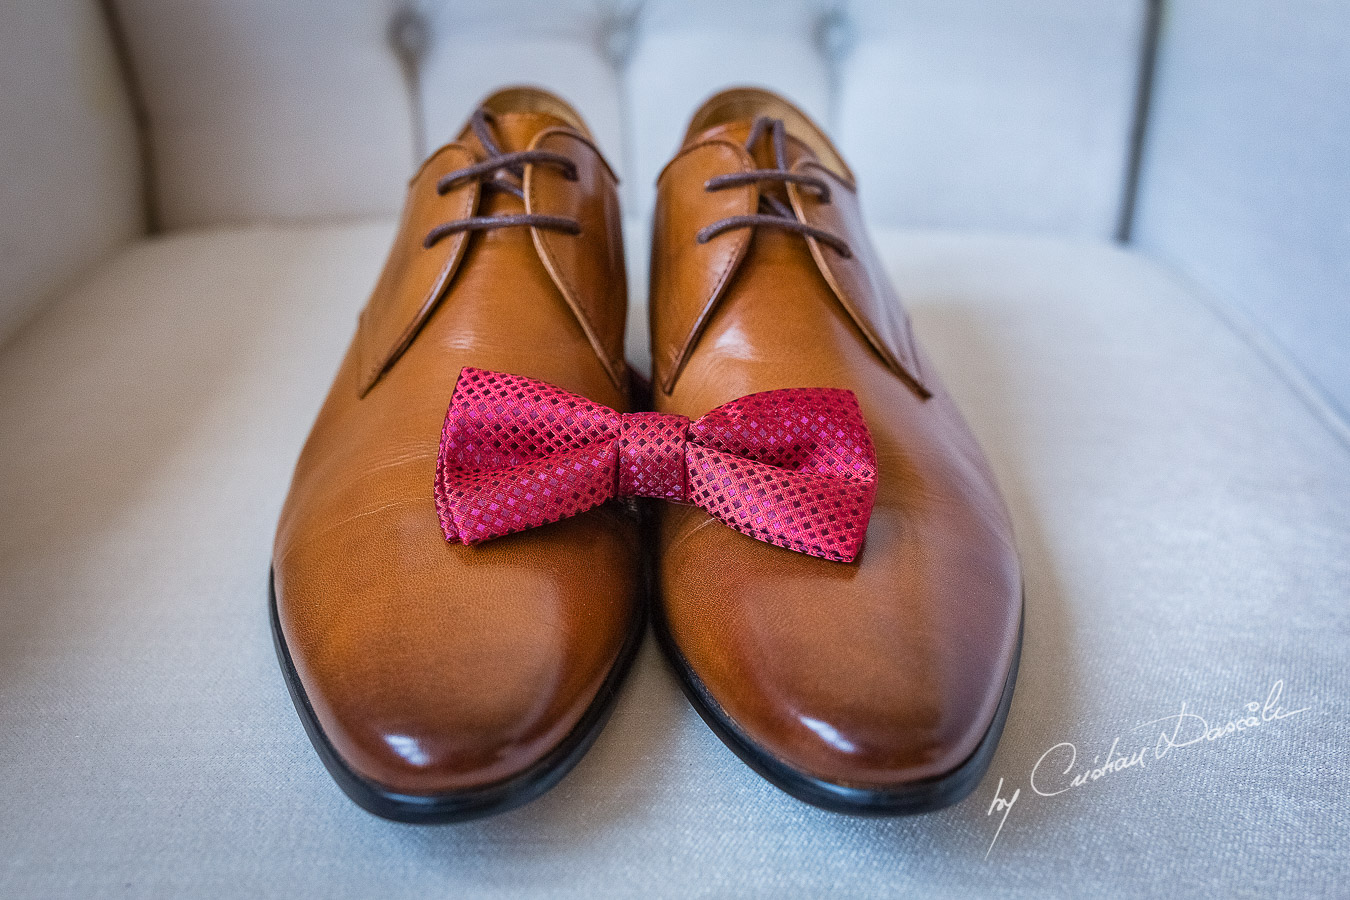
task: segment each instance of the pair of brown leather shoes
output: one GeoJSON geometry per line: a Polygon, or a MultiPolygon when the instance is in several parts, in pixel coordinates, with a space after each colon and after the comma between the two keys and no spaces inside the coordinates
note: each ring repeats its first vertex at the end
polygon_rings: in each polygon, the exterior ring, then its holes
{"type": "Polygon", "coordinates": [[[784,99],[756,90],[715,95],[695,114],[680,151],[659,177],[651,276],[652,412],[643,419],[624,356],[626,289],[616,180],[575,110],[548,92],[517,87],[489,96],[456,141],[435,152],[414,176],[392,252],[298,463],[273,554],[273,629],[288,686],[318,753],[344,791],[367,810],[397,820],[440,823],[499,811],[530,800],[557,782],[595,739],[642,637],[646,609],[691,701],[722,739],[763,776],[796,797],[838,811],[886,814],[925,811],[960,800],[986,770],[1011,698],[1020,643],[1022,584],[1008,516],[982,453],[923,353],[863,229],[853,176],[823,132],[784,99]],[[720,439],[694,502],[651,501],[645,528],[634,503],[599,501],[623,493],[694,500],[684,463],[691,420],[747,395],[787,388],[847,389],[856,399],[871,445],[846,448],[875,463],[819,475],[787,470],[845,431],[831,417],[780,393],[780,418],[813,438],[767,436],[752,414],[724,415],[741,444],[720,439]],[[777,516],[813,515],[827,532],[856,513],[821,501],[842,485],[874,501],[860,551],[829,554],[807,540],[766,537],[757,505],[768,490],[777,516]],[[557,449],[559,422],[592,435],[578,415],[613,426],[603,451],[557,449]],[[804,501],[772,484],[779,477],[809,482],[804,501]],[[521,447],[549,451],[542,476],[521,447]],[[491,371],[506,394],[476,393],[491,371]],[[660,486],[633,487],[650,463],[660,486]],[[519,525],[530,513],[551,524],[519,525]]]}

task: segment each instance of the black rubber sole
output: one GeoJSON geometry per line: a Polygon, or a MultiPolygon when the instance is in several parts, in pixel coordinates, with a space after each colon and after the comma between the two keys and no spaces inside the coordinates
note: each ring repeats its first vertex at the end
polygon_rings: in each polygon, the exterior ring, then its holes
{"type": "Polygon", "coordinates": [[[413,824],[445,824],[475,819],[503,812],[534,800],[558,783],[588,751],[609,717],[623,680],[634,659],[645,632],[645,602],[639,602],[635,622],[615,662],[592,703],[570,733],[548,753],[525,770],[509,778],[483,786],[439,795],[414,795],[395,792],[354,772],[341,758],[321,728],[297,674],[280,627],[273,580],[269,572],[269,604],[272,635],[286,685],[305,730],[324,765],[343,792],[360,807],[384,819],[413,824]]]}
{"type": "Polygon", "coordinates": [[[974,751],[961,765],[944,775],[888,789],[863,788],[841,785],[816,778],[791,767],[756,744],[723,710],[691,668],[674,642],[659,603],[653,603],[654,630],[684,692],[697,712],[724,744],[749,766],[772,784],[797,799],[832,812],[864,816],[894,816],[927,813],[958,803],[972,792],[986,773],[1001,735],[1011,703],[1020,659],[1025,614],[1023,605],[1014,657],[992,722],[974,751]]]}

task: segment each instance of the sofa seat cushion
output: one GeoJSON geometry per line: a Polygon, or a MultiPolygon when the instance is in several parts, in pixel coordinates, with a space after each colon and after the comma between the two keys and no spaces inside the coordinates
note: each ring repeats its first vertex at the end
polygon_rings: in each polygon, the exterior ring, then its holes
{"type": "Polygon", "coordinates": [[[1027,619],[1021,676],[1003,741],[987,778],[962,805],[924,817],[888,821],[844,818],[791,801],[745,768],[697,719],[649,642],[608,728],[574,773],[542,800],[500,817],[458,827],[420,828],[378,821],[346,801],[321,767],[287,698],[267,630],[267,574],[273,530],[295,458],[383,260],[392,222],[317,229],[203,231],[138,242],[52,307],[0,353],[0,762],[0,896],[348,896],[725,894],[1038,894],[1059,883],[1081,894],[1316,893],[1349,864],[1350,793],[1343,763],[1350,714],[1350,450],[1190,287],[1144,258],[1104,245],[1036,238],[880,231],[876,238],[920,336],[988,451],[1012,508],[1026,569],[1027,619]]]}

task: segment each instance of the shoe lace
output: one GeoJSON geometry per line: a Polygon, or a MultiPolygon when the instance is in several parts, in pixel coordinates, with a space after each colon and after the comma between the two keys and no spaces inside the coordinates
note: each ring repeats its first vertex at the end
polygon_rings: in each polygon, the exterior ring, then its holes
{"type": "MultiPolygon", "coordinates": [[[[523,178],[526,164],[544,164],[557,166],[568,180],[577,181],[576,163],[564,155],[544,150],[530,150],[503,152],[495,136],[492,113],[480,107],[470,118],[471,128],[487,155],[483,161],[448,173],[436,182],[437,195],[443,195],[457,184],[470,180],[478,180],[483,189],[503,191],[524,200],[523,178]]],[[[429,248],[446,236],[465,231],[484,231],[503,227],[524,226],[554,230],[576,235],[581,232],[580,224],[572,218],[539,214],[512,214],[492,216],[475,216],[440,224],[430,230],[424,239],[424,247],[429,248]]]]}
{"type": "MultiPolygon", "coordinates": [[[[720,175],[706,180],[704,190],[711,192],[748,184],[770,181],[797,184],[813,190],[822,203],[831,202],[829,185],[820,178],[788,170],[785,126],[782,120],[762,116],[755,119],[745,144],[746,150],[752,153],[757,142],[767,133],[770,139],[774,156],[774,167],[720,175]]],[[[852,257],[851,247],[842,239],[830,232],[799,221],[791,208],[776,197],[761,193],[758,210],[755,214],[732,216],[716,221],[701,229],[696,236],[697,243],[702,244],[727,231],[742,228],[760,226],[774,227],[811,237],[828,246],[845,258],[852,257]]]]}

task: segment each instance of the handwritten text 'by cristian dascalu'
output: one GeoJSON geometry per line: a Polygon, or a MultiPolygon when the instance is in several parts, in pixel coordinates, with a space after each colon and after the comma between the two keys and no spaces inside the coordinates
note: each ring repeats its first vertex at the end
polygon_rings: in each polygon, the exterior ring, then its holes
{"type": "MultiPolygon", "coordinates": [[[[1182,703],[1179,712],[1141,723],[1124,736],[1115,736],[1105,754],[1096,754],[1089,764],[1075,743],[1066,741],[1055,744],[1043,753],[1032,768],[1028,779],[1029,797],[1050,798],[1090,786],[1108,777],[1133,769],[1146,770],[1162,761],[1175,751],[1212,744],[1243,733],[1274,725],[1282,720],[1308,712],[1310,705],[1291,710],[1285,708],[1283,699],[1284,683],[1282,679],[1271,684],[1264,701],[1251,701],[1235,716],[1214,722],[1182,703]]],[[[1000,778],[986,816],[998,818],[998,825],[985,855],[987,859],[1023,792],[1019,786],[1005,793],[1004,779],[1000,778]]]]}

